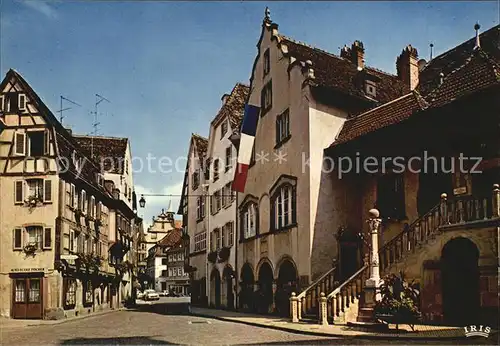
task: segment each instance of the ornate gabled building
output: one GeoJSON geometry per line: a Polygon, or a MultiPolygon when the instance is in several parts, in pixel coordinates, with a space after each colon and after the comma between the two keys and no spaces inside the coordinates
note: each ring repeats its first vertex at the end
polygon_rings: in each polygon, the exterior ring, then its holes
{"type": "Polygon", "coordinates": [[[174,212],[170,211],[170,206],[166,212],[163,208],[159,215],[153,218],[153,224],[148,229],[143,238],[144,242],[140,245],[142,249],[141,252],[147,253],[147,257],[145,258],[146,264],[145,272],[147,276],[148,286],[160,291],[166,290],[166,277],[163,275],[167,265],[164,249],[159,244],[160,241],[170,234],[172,230],[176,229],[176,221],[174,218],[174,212]]]}
{"type": "Polygon", "coordinates": [[[0,85],[0,118],[3,125],[0,144],[0,193],[3,197],[0,206],[1,249],[2,259],[0,266],[0,310],[2,315],[17,318],[62,318],[103,309],[119,307],[123,299],[122,290],[123,285],[122,279],[129,269],[128,265],[120,262],[127,250],[115,256],[109,252],[109,246],[118,241],[130,247],[129,234],[116,237],[117,227],[127,230],[126,226],[117,226],[117,219],[112,215],[125,215],[125,223],[129,223],[132,211],[113,197],[104,185],[104,179],[100,168],[79,145],[70,132],[66,130],[20,74],[10,69],[0,85]]]}
{"type": "Polygon", "coordinates": [[[317,294],[326,293],[327,319],[333,321],[365,320],[368,309],[358,301],[366,278],[375,272],[369,268],[378,267],[381,275],[403,271],[408,280],[415,280],[421,288],[419,306],[425,322],[442,323],[462,326],[469,324],[498,324],[498,242],[500,231],[500,150],[499,134],[500,93],[500,26],[496,26],[431,60],[418,62],[417,49],[407,46],[396,61],[399,75],[409,82],[411,91],[396,99],[346,120],[324,155],[337,166],[328,168],[330,183],[319,203],[329,205],[331,232],[339,229],[336,246],[330,251],[337,264],[297,296],[298,316],[318,315],[317,294]],[[378,239],[380,246],[370,263],[362,259],[368,252],[370,230],[367,224],[368,211],[374,207],[379,211],[381,222],[378,239]],[[341,159],[361,166],[348,170],[338,165],[341,159]]]}
{"type": "Polygon", "coordinates": [[[288,315],[290,293],[301,291],[319,276],[330,269],[337,241],[331,227],[335,209],[323,201],[332,197],[330,179],[322,172],[323,160],[323,150],[331,144],[332,135],[338,133],[347,119],[359,113],[402,96],[410,90],[410,86],[398,77],[367,66],[364,61],[365,49],[361,41],[355,41],[350,48],[344,47],[338,56],[293,40],[279,33],[277,24],[272,22],[267,10],[257,48],[257,54],[251,71],[249,104],[260,106],[260,114],[256,130],[253,163],[248,171],[245,192],[238,195],[240,246],[238,252],[238,276],[241,283],[239,305],[244,308],[252,308],[263,312],[276,311],[288,315]]]}
{"type": "Polygon", "coordinates": [[[196,134],[192,134],[190,142],[181,198],[178,213],[182,215],[183,219],[183,224],[187,231],[189,239],[188,253],[189,259],[188,263],[189,269],[191,288],[191,300],[193,305],[208,305],[207,286],[207,266],[208,226],[208,212],[205,198],[208,193],[208,186],[206,183],[208,179],[205,161],[207,152],[208,143],[208,139],[196,134]]]}

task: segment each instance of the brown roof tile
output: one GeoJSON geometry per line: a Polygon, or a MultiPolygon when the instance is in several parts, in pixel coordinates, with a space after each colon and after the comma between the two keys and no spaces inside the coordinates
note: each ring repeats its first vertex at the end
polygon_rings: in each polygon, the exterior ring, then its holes
{"type": "Polygon", "coordinates": [[[159,241],[158,240],[158,245],[164,247],[170,247],[174,246],[179,243],[182,237],[182,233],[180,229],[176,228],[172,230],[168,233],[168,234],[159,241]]]}
{"type": "Polygon", "coordinates": [[[125,155],[128,143],[128,138],[107,137],[95,136],[73,135],[74,138],[89,157],[93,154],[94,161],[100,164],[101,168],[104,172],[119,174],[123,174],[124,170],[124,163],[125,155]]]}
{"type": "Polygon", "coordinates": [[[212,124],[217,124],[222,118],[228,118],[232,129],[240,129],[244,114],[245,103],[246,103],[250,88],[249,86],[241,83],[237,83],[234,87],[224,105],[222,106],[217,115],[212,122],[212,124]]]}
{"type": "Polygon", "coordinates": [[[379,129],[395,124],[408,118],[416,112],[426,108],[427,104],[423,98],[415,91],[362,114],[356,117],[346,120],[336,140],[331,146],[335,146],[349,141],[379,129]]]}
{"type": "Polygon", "coordinates": [[[482,90],[496,84],[500,86],[500,69],[498,64],[492,59],[481,49],[477,49],[465,60],[464,64],[443,78],[443,83],[431,92],[426,98],[431,103],[432,107],[440,107],[459,98],[468,94],[482,90]]]}
{"type": "Polygon", "coordinates": [[[196,146],[197,151],[199,156],[202,157],[206,154],[208,146],[208,139],[197,134],[192,133],[192,139],[194,142],[196,146]]]}
{"type": "MultiPolygon", "coordinates": [[[[440,73],[443,73],[445,77],[464,64],[469,57],[475,45],[475,38],[471,38],[463,43],[429,61],[419,75],[419,84],[417,87],[420,94],[424,97],[439,85],[440,73]]],[[[500,25],[498,25],[480,34],[480,41],[481,49],[489,55],[493,60],[500,61],[500,25]]]]}
{"type": "Polygon", "coordinates": [[[289,38],[280,35],[281,43],[287,46],[289,55],[294,57],[300,61],[311,60],[315,78],[314,82],[321,86],[335,89],[350,95],[366,98],[363,88],[359,85],[359,77],[363,74],[367,73],[379,79],[377,83],[376,101],[380,103],[388,102],[403,95],[409,91],[408,87],[396,76],[381,71],[370,67],[365,67],[362,71],[358,71],[357,66],[348,60],[322,50],[299,43],[289,38]]]}

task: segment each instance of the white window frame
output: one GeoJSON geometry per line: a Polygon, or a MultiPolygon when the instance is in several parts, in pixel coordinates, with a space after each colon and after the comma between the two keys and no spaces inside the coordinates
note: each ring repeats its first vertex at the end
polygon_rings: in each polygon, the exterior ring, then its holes
{"type": "Polygon", "coordinates": [[[290,136],[290,121],[289,108],[282,113],[278,115],[276,123],[277,129],[276,128],[277,133],[276,144],[278,144],[282,142],[287,138],[290,136]]]}
{"type": "Polygon", "coordinates": [[[27,99],[25,94],[23,93],[19,93],[18,96],[18,109],[21,111],[27,111],[27,99]],[[23,99],[23,105],[21,108],[21,101],[23,99]]]}
{"type": "Polygon", "coordinates": [[[91,217],[95,217],[95,208],[96,204],[95,201],[95,197],[93,196],[91,196],[90,200],[89,213],[91,217]]]}
{"type": "Polygon", "coordinates": [[[80,202],[80,206],[79,206],[83,214],[84,212],[84,215],[87,211],[87,200],[86,191],[82,189],[80,192],[81,197],[80,202]]]}
{"type": "Polygon", "coordinates": [[[292,211],[293,187],[288,185],[287,185],[280,188],[278,194],[275,199],[274,203],[275,211],[275,229],[280,229],[289,225],[293,224],[293,209],[292,211]],[[279,210],[281,205],[281,211],[279,210]],[[282,221],[280,224],[280,219],[282,221]],[[288,220],[285,219],[288,217],[288,220]]]}
{"type": "Polygon", "coordinates": [[[225,160],[225,172],[228,172],[232,167],[232,146],[228,146],[226,149],[225,154],[226,155],[225,160]]]}
{"type": "Polygon", "coordinates": [[[249,203],[243,214],[243,225],[244,237],[245,239],[250,238],[256,235],[257,226],[256,213],[256,204],[254,203],[249,203]]]}
{"type": "Polygon", "coordinates": [[[234,245],[234,222],[231,221],[226,224],[227,236],[227,244],[226,246],[230,247],[234,245]]]}
{"type": "Polygon", "coordinates": [[[13,240],[12,246],[13,250],[22,250],[24,245],[24,233],[22,228],[20,227],[15,227],[13,231],[13,235],[12,242],[13,240]],[[19,232],[20,234],[20,246],[18,247],[17,248],[15,242],[16,232],[19,232]]]}
{"type": "Polygon", "coordinates": [[[75,207],[75,200],[76,188],[74,184],[70,184],[70,199],[69,204],[71,207],[75,207]]]}
{"type": "Polygon", "coordinates": [[[6,111],[5,97],[4,95],[0,95],[0,112],[2,112],[6,111]]]}

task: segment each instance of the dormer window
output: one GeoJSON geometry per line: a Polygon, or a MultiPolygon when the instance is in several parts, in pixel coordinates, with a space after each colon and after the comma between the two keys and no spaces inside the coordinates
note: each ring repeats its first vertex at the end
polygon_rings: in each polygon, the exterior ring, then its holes
{"type": "Polygon", "coordinates": [[[368,80],[365,83],[365,93],[370,96],[375,97],[376,97],[376,83],[372,81],[368,80]]]}
{"type": "Polygon", "coordinates": [[[264,53],[263,71],[263,75],[264,77],[268,75],[270,71],[270,52],[268,48],[264,53]]]}

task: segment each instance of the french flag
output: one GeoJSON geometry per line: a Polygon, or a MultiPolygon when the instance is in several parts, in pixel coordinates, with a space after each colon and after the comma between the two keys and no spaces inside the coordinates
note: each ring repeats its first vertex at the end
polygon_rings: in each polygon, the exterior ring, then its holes
{"type": "Polygon", "coordinates": [[[240,142],[236,170],[232,185],[232,190],[243,193],[245,186],[249,167],[251,160],[254,144],[256,132],[258,117],[260,109],[259,107],[246,104],[245,109],[241,132],[240,142]]]}

